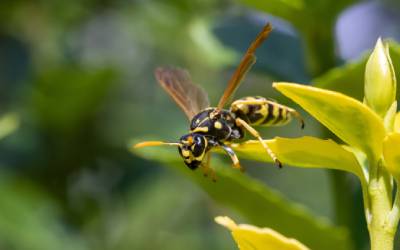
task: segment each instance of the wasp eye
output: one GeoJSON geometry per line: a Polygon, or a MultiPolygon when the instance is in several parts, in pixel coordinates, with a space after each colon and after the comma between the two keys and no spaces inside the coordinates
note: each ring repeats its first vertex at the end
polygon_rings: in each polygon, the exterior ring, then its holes
{"type": "Polygon", "coordinates": [[[194,143],[191,147],[191,149],[193,156],[198,157],[202,155],[205,150],[206,146],[205,139],[203,136],[198,136],[194,137],[194,143]]]}

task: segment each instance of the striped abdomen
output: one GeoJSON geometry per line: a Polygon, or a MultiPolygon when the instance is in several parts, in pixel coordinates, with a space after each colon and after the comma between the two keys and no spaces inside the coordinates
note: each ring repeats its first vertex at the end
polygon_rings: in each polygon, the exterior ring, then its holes
{"type": "Polygon", "coordinates": [[[290,108],[268,99],[261,97],[246,97],[238,100],[234,101],[231,105],[230,111],[234,113],[238,117],[239,117],[247,122],[251,125],[264,126],[281,126],[287,124],[292,118],[294,116],[299,118],[302,123],[302,120],[298,112],[290,108]]]}

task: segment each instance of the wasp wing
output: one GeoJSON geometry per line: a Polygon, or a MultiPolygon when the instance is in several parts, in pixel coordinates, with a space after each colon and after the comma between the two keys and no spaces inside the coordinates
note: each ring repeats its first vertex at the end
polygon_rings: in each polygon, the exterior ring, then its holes
{"type": "Polygon", "coordinates": [[[189,120],[195,115],[205,108],[209,107],[209,102],[207,93],[200,87],[191,82],[191,78],[189,74],[186,70],[175,68],[160,68],[155,69],[155,76],[157,80],[163,88],[172,98],[184,112],[189,119],[189,120]]]}
{"type": "Polygon", "coordinates": [[[272,29],[271,23],[267,23],[247,50],[241,61],[241,62],[232,76],[218,104],[218,109],[222,109],[227,102],[234,93],[242,81],[246,74],[250,69],[252,65],[256,62],[255,51],[268,36],[272,29]]]}

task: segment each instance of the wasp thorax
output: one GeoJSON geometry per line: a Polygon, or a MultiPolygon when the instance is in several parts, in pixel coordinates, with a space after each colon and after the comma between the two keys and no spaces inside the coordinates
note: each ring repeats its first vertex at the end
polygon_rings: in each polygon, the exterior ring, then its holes
{"type": "Polygon", "coordinates": [[[181,155],[184,160],[185,164],[191,169],[196,169],[201,163],[205,155],[208,143],[206,137],[203,135],[194,133],[190,133],[190,134],[185,135],[180,138],[180,146],[178,147],[180,155],[181,155]]]}

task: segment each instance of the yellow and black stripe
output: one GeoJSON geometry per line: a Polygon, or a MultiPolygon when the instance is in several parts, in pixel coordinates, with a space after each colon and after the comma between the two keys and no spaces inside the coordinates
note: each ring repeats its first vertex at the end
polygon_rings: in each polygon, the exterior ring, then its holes
{"type": "Polygon", "coordinates": [[[297,112],[290,108],[280,104],[272,100],[256,96],[258,97],[247,97],[237,100],[231,104],[231,112],[235,113],[239,117],[247,121],[250,125],[261,126],[281,126],[287,124],[292,118],[294,112],[297,112]]]}

